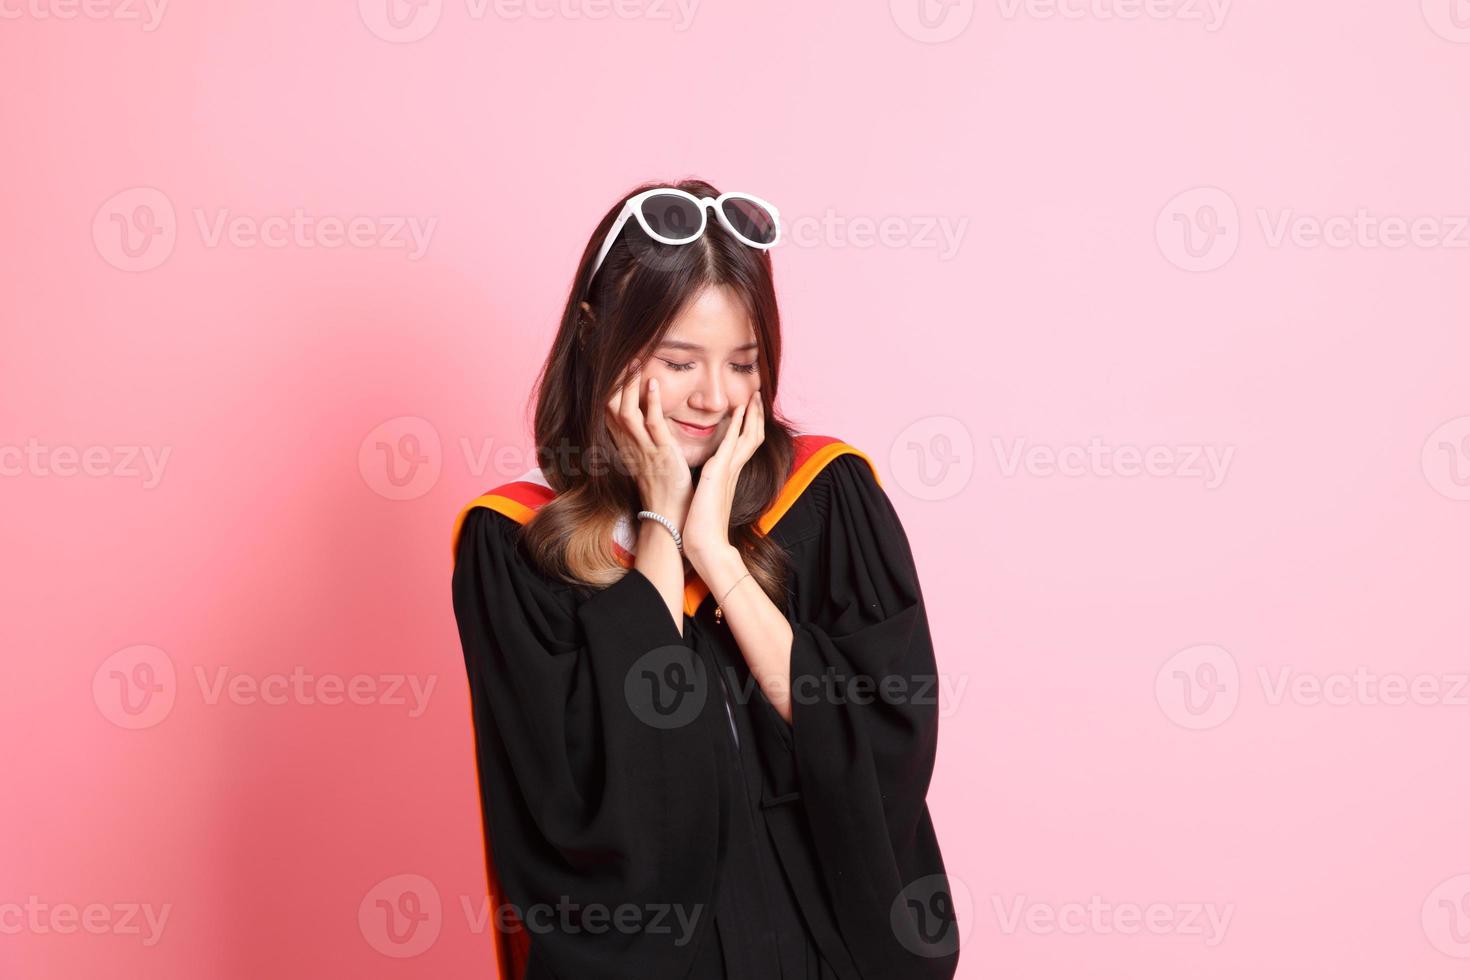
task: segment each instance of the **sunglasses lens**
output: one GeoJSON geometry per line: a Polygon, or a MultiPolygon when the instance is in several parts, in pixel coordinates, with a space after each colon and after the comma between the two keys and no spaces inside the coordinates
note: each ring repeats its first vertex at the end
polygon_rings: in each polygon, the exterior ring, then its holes
{"type": "Polygon", "coordinates": [[[659,235],[676,240],[691,240],[700,232],[701,220],[700,207],[694,202],[679,195],[659,194],[650,197],[642,203],[642,213],[651,228],[659,235]]]}
{"type": "Polygon", "coordinates": [[[723,204],[724,214],[739,234],[752,242],[762,245],[770,245],[775,241],[777,233],[777,223],[775,217],[767,209],[753,201],[740,198],[729,198],[723,204]]]}

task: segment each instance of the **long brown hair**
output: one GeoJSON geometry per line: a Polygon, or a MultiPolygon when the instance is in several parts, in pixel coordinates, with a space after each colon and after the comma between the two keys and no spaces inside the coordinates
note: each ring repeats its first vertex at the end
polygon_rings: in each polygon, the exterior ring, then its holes
{"type": "Polygon", "coordinates": [[[794,456],[794,437],[788,422],[772,409],[778,392],[781,336],[770,253],[741,243],[710,213],[701,239],[687,245],[666,245],[649,238],[635,219],[627,222],[593,278],[590,269],[602,242],[628,198],[646,189],[671,185],[700,197],[717,197],[720,192],[704,180],[688,179],[675,183],[646,183],[628,192],[611,207],[590,235],[571,287],[554,343],[536,381],[534,427],[538,462],[556,497],[541,507],[522,530],[522,543],[534,563],[549,576],[577,585],[606,586],[627,574],[611,547],[613,527],[623,515],[638,529],[639,489],[619,458],[607,426],[605,405],[625,378],[623,369],[654,351],[679,313],[707,287],[729,287],[749,315],[758,344],[758,373],[765,414],[764,442],[741,470],[733,500],[729,536],[755,579],[782,609],[789,566],[784,549],[753,527],[786,482],[794,456]],[[585,299],[592,316],[581,309],[585,299]]]}

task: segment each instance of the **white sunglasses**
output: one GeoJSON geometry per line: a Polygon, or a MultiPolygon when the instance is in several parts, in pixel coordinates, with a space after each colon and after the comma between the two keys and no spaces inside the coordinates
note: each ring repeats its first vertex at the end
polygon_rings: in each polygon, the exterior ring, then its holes
{"type": "Polygon", "coordinates": [[[634,216],[648,237],[665,244],[680,245],[695,241],[704,233],[707,221],[706,208],[713,208],[722,225],[746,245],[764,250],[774,246],[780,238],[779,212],[772,204],[752,195],[728,191],[717,198],[701,198],[680,189],[664,187],[646,190],[628,199],[604,240],[593,266],[589,281],[594,277],[628,219],[634,216]]]}

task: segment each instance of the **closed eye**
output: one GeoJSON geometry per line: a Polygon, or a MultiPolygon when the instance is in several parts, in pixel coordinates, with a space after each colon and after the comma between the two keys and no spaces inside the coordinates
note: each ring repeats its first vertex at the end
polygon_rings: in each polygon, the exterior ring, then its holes
{"type": "MultiPolygon", "coordinates": [[[[758,367],[758,362],[752,362],[748,364],[732,364],[731,366],[738,372],[744,374],[754,374],[758,367]]],[[[695,362],[677,363],[664,360],[662,361],[673,370],[679,372],[691,370],[695,367],[695,362]]]]}

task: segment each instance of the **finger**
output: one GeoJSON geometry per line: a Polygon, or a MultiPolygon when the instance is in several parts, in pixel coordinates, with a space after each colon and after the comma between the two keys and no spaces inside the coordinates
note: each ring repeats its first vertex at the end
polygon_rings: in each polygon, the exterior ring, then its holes
{"type": "Polygon", "coordinates": [[[666,419],[662,412],[661,401],[656,385],[656,379],[649,379],[647,421],[647,426],[654,444],[661,447],[673,444],[674,440],[666,419]]]}
{"type": "Polygon", "coordinates": [[[759,391],[757,391],[751,395],[745,430],[741,436],[748,438],[753,448],[763,440],[764,430],[764,404],[759,391]]]}
{"type": "Polygon", "coordinates": [[[640,402],[640,392],[642,386],[641,364],[634,371],[629,388],[625,393],[620,413],[627,430],[640,448],[651,449],[653,445],[649,435],[640,402]]]}
{"type": "Polygon", "coordinates": [[[735,413],[725,431],[714,455],[723,458],[728,458],[733,452],[733,448],[738,440],[740,430],[742,427],[745,414],[745,406],[741,405],[736,409],[735,413]]]}

